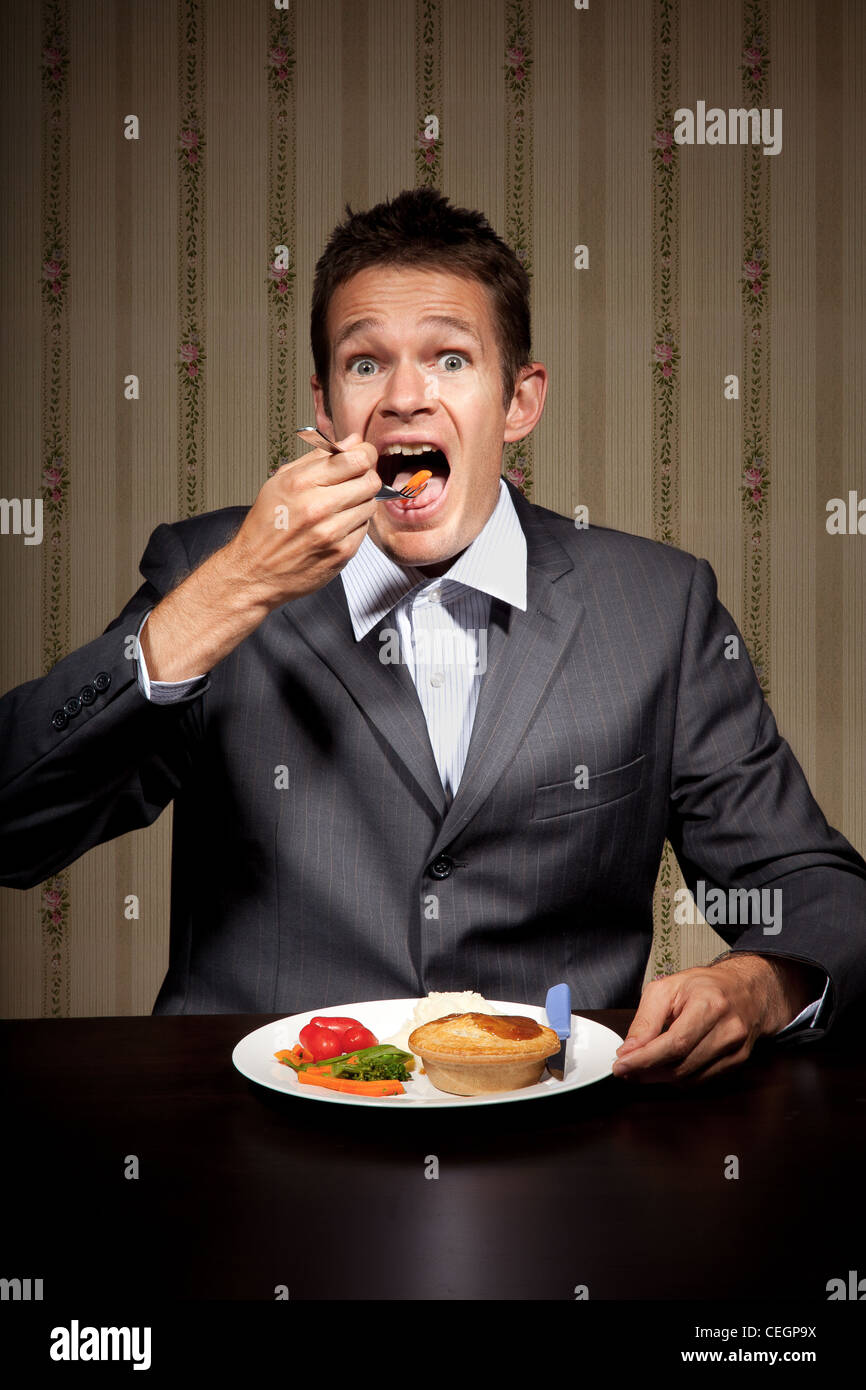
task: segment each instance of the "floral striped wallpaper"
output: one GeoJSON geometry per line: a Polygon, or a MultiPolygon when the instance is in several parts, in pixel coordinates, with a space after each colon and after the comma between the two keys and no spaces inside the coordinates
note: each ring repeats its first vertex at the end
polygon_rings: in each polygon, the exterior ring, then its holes
{"type": "MultiPolygon", "coordinates": [[[[296,454],[294,424],[310,415],[308,311],[314,263],[346,203],[365,207],[412,185],[435,185],[458,203],[481,208],[516,250],[532,279],[534,355],[551,370],[549,405],[533,437],[506,447],[506,474],[531,498],[568,516],[587,505],[592,522],[645,534],[709,558],[772,706],[827,816],[864,852],[866,535],[857,532],[857,498],[866,494],[863,464],[864,336],[864,73],[866,10],[859,0],[251,0],[154,0],[146,6],[15,0],[3,12],[5,224],[3,497],[41,498],[45,530],[39,546],[0,534],[3,690],[35,677],[103,629],[138,585],[137,562],[156,523],[251,499],[269,473],[296,454]],[[759,139],[737,141],[732,108],[766,112],[759,139]],[[835,535],[826,518],[833,497],[854,508],[854,527],[835,535]]],[[[27,893],[1,888],[2,1015],[148,1013],[165,968],[168,934],[170,810],[153,827],[107,844],[27,893]]],[[[677,925],[672,908],[680,874],[669,848],[660,865],[650,977],[701,962],[721,949],[710,928],[677,925]]]]}

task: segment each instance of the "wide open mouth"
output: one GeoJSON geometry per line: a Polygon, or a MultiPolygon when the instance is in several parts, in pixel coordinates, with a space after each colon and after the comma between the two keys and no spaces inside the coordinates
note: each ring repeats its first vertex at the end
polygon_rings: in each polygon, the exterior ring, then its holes
{"type": "Polygon", "coordinates": [[[399,490],[407,484],[412,476],[422,469],[429,469],[433,475],[420,497],[433,499],[434,481],[437,477],[442,479],[441,485],[436,485],[441,493],[450,472],[450,466],[444,452],[438,449],[409,455],[398,453],[392,454],[384,453],[380,454],[377,465],[377,471],[383,483],[399,490]]]}

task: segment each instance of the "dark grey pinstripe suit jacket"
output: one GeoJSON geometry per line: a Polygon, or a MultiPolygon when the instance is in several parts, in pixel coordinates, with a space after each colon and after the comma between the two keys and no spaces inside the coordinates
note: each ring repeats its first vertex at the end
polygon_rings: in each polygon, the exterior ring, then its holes
{"type": "Polygon", "coordinates": [[[97,844],[152,821],[174,797],[171,952],[155,1012],[293,1012],[330,1004],[472,987],[494,998],[541,1003],[551,982],[568,980],[576,1009],[635,1005],[652,941],[651,899],[664,839],[670,837],[690,887],[699,878],[724,889],[768,886],[783,890],[782,930],[767,936],[760,925],[719,928],[728,943],[812,962],[830,973],[833,999],[824,1025],[866,995],[866,864],[845,839],[828,826],[787,743],[781,739],[741,641],[739,659],[725,659],[725,637],[736,632],[707,562],[648,540],[604,528],[576,529],[569,520],[529,503],[510,489],[528,544],[527,613],[494,602],[486,669],[464,775],[451,807],[446,804],[416,692],[405,666],[381,664],[376,631],[355,643],[341,580],[276,611],[212,672],[204,692],[172,707],[151,706],[137,689],[135,663],[123,654],[145,611],[237,530],[246,509],[232,508],[156,529],[141,563],[145,582],[106,632],[0,701],[4,724],[0,882],[25,888],[39,882],[97,844]],[[92,701],[54,728],[51,716],[84,687],[98,688],[92,701]],[[574,786],[579,765],[588,768],[588,787],[574,786]]]}

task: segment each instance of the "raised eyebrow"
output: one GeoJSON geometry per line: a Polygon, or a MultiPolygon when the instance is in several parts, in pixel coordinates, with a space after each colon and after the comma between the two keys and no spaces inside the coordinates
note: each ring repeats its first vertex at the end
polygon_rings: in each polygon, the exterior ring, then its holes
{"type": "MultiPolygon", "coordinates": [[[[483,346],[480,338],[470,323],[456,316],[444,315],[429,315],[420,321],[421,324],[449,328],[454,331],[464,333],[474,341],[480,350],[483,346]]],[[[368,317],[350,322],[343,327],[337,335],[334,345],[334,353],[350,338],[365,331],[380,329],[385,325],[381,320],[368,317]]]]}

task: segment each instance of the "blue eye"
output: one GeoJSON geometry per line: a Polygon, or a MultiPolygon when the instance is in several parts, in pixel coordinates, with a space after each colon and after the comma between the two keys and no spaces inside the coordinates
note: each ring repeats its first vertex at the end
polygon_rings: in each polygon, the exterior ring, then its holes
{"type": "MultiPolygon", "coordinates": [[[[372,359],[368,358],[360,358],[350,364],[350,371],[354,370],[356,366],[362,363],[372,363],[372,359]]],[[[363,373],[360,375],[372,375],[369,373],[363,373]]]]}
{"type": "MultiPolygon", "coordinates": [[[[469,361],[465,354],[452,352],[442,354],[442,357],[452,360],[463,359],[464,362],[469,361]]],[[[447,369],[450,373],[450,369],[447,369]]]]}

